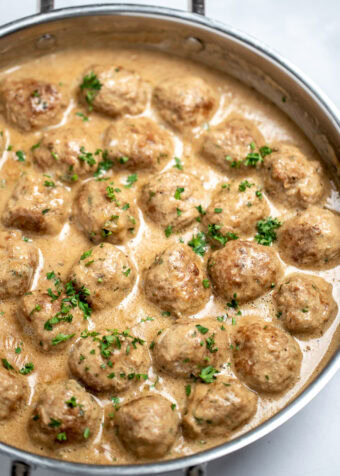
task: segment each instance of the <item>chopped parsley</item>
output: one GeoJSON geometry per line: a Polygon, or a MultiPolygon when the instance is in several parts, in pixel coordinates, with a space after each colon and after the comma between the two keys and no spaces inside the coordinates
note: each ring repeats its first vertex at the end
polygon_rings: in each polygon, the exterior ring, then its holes
{"type": "Polygon", "coordinates": [[[56,337],[52,339],[52,345],[54,346],[66,341],[74,337],[75,336],[74,332],[73,334],[66,334],[60,333],[59,335],[58,333],[56,337]]]}
{"type": "Polygon", "coordinates": [[[173,232],[172,227],[171,225],[170,225],[166,227],[164,231],[166,237],[169,238],[173,232]]]}
{"type": "Polygon", "coordinates": [[[84,122],[87,122],[89,119],[87,116],[80,112],[76,112],[76,116],[81,117],[84,122]]]}
{"type": "Polygon", "coordinates": [[[211,383],[216,379],[215,374],[219,373],[218,372],[215,368],[211,366],[207,366],[200,371],[199,378],[205,383],[211,383]]]}
{"type": "Polygon", "coordinates": [[[208,279],[203,279],[202,283],[204,288],[206,289],[210,288],[210,283],[208,279]]]}
{"type": "Polygon", "coordinates": [[[254,184],[249,183],[249,181],[247,180],[242,181],[239,185],[239,190],[240,192],[244,192],[246,189],[247,188],[251,188],[254,184]]]}
{"type": "Polygon", "coordinates": [[[195,253],[202,257],[203,257],[206,251],[207,246],[206,237],[204,233],[200,232],[195,235],[193,235],[191,239],[188,243],[188,245],[192,248],[195,253]]]}
{"type": "Polygon", "coordinates": [[[100,90],[102,88],[102,84],[99,80],[96,74],[93,71],[83,77],[83,81],[80,85],[80,89],[86,93],[85,96],[86,101],[91,112],[93,109],[93,101],[100,90]]]}
{"type": "Polygon", "coordinates": [[[212,224],[208,224],[208,236],[213,239],[217,241],[224,246],[229,241],[238,239],[238,235],[232,232],[228,232],[225,234],[220,233],[221,225],[212,224]]]}
{"type": "Polygon", "coordinates": [[[85,252],[81,255],[80,260],[84,260],[92,255],[93,250],[91,249],[85,252]]]}
{"type": "Polygon", "coordinates": [[[257,190],[255,193],[256,197],[260,199],[261,201],[263,197],[262,191],[261,193],[261,190],[257,190]]]}
{"type": "Polygon", "coordinates": [[[191,392],[191,385],[189,384],[185,386],[185,392],[187,396],[190,396],[191,392]]]}
{"type": "Polygon", "coordinates": [[[14,367],[9,363],[7,359],[3,358],[1,360],[4,368],[7,370],[14,370],[14,367]]]}
{"type": "Polygon", "coordinates": [[[80,149],[80,154],[78,155],[78,159],[82,162],[86,163],[91,167],[97,163],[93,153],[89,152],[86,151],[84,146],[81,146],[80,149]]]}
{"type": "Polygon", "coordinates": [[[25,162],[25,155],[23,151],[19,150],[20,151],[16,151],[16,154],[18,162],[25,162]]]}
{"type": "Polygon", "coordinates": [[[175,164],[176,165],[172,166],[180,170],[183,170],[183,166],[181,161],[182,160],[176,157],[174,158],[175,162],[175,164]]]}
{"type": "Polygon", "coordinates": [[[21,368],[19,372],[23,375],[27,375],[31,373],[34,369],[34,364],[30,362],[23,365],[25,366],[21,368]]]}
{"type": "Polygon", "coordinates": [[[177,200],[181,200],[181,195],[184,191],[185,189],[182,187],[177,187],[176,192],[175,190],[174,198],[177,200]]]}
{"type": "Polygon", "coordinates": [[[138,178],[137,174],[132,174],[127,177],[126,184],[123,186],[126,188],[131,188],[134,183],[137,182],[138,178]]]}
{"type": "Polygon", "coordinates": [[[214,213],[219,214],[223,212],[223,209],[221,208],[215,208],[214,211],[214,213]]]}
{"type": "Polygon", "coordinates": [[[88,439],[90,435],[90,429],[87,427],[86,427],[83,434],[84,438],[84,439],[88,439]]]}
{"type": "Polygon", "coordinates": [[[196,327],[201,334],[206,334],[209,330],[209,329],[199,324],[197,325],[196,326],[196,327]]]}
{"type": "Polygon", "coordinates": [[[227,302],[226,306],[227,308],[231,308],[236,310],[238,307],[238,303],[236,299],[237,298],[237,294],[235,293],[234,292],[233,297],[230,302],[227,302]]]}
{"type": "Polygon", "coordinates": [[[95,153],[94,155],[99,155],[101,152],[102,156],[102,159],[98,164],[96,172],[94,174],[95,177],[98,177],[109,170],[113,167],[113,162],[112,160],[108,158],[108,153],[105,149],[105,151],[101,151],[101,149],[98,149],[95,153]]]}
{"type": "Polygon", "coordinates": [[[44,181],[44,186],[47,187],[54,188],[56,186],[55,182],[47,180],[44,181]]]}
{"type": "Polygon", "coordinates": [[[255,236],[255,240],[260,244],[266,246],[270,246],[273,242],[277,240],[277,236],[275,231],[283,224],[276,218],[269,217],[267,220],[261,220],[257,223],[256,228],[258,233],[255,236]]]}

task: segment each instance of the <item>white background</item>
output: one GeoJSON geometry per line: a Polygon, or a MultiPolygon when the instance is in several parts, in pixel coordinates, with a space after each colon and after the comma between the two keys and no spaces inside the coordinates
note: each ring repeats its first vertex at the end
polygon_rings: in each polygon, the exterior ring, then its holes
{"type": "MultiPolygon", "coordinates": [[[[258,38],[296,64],[305,73],[340,107],[340,0],[206,0],[208,16],[238,28],[258,38]]],[[[333,380],[309,405],[290,421],[263,439],[232,455],[208,464],[208,476],[340,476],[340,378],[339,373],[333,380]]],[[[0,24],[5,23],[20,17],[35,13],[37,6],[37,0],[0,0],[0,24]]],[[[162,0],[146,1],[131,0],[131,3],[141,4],[146,3],[183,9],[187,6],[186,0],[162,0]]],[[[56,7],[62,7],[83,4],[99,3],[98,1],[56,0],[56,7]]],[[[7,476],[5,471],[0,461],[0,476],[7,476]]]]}

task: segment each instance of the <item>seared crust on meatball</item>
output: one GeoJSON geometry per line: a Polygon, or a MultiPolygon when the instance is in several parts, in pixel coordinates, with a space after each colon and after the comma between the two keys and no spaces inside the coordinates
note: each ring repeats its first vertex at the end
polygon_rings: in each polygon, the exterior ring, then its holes
{"type": "Polygon", "coordinates": [[[15,411],[17,411],[22,403],[26,393],[26,387],[24,383],[8,371],[0,369],[0,422],[11,417],[15,411]]]}
{"type": "Polygon", "coordinates": [[[199,384],[194,387],[194,392],[191,393],[186,414],[183,419],[183,423],[185,434],[193,439],[199,438],[205,436],[224,436],[247,422],[256,413],[257,407],[257,395],[246,387],[237,379],[225,376],[221,376],[215,381],[209,385],[203,384],[199,384]]]}
{"type": "Polygon", "coordinates": [[[179,420],[177,412],[172,410],[170,401],[159,395],[146,395],[131,401],[120,408],[115,415],[115,425],[118,437],[129,452],[140,458],[155,458],[164,456],[169,451],[175,440],[177,435],[179,420]]]}
{"type": "Polygon", "coordinates": [[[191,224],[198,215],[197,207],[201,204],[202,192],[202,184],[195,176],[174,170],[170,170],[151,178],[144,186],[141,193],[141,200],[143,208],[151,220],[160,226],[164,228],[171,226],[173,230],[181,230],[191,224]]]}
{"type": "Polygon", "coordinates": [[[305,208],[310,204],[314,204],[320,200],[324,190],[324,186],[322,176],[322,167],[320,161],[310,161],[306,157],[297,147],[289,144],[279,144],[273,148],[273,152],[265,157],[264,162],[264,179],[265,189],[272,198],[279,201],[280,203],[285,202],[290,205],[305,208]]]}
{"type": "Polygon", "coordinates": [[[226,237],[236,235],[240,237],[244,237],[254,233],[258,221],[269,215],[269,207],[263,196],[259,186],[251,179],[240,182],[233,182],[230,187],[222,188],[216,193],[211,203],[207,209],[202,221],[207,230],[207,235],[212,244],[217,247],[223,246],[226,237]]]}
{"type": "Polygon", "coordinates": [[[25,230],[39,233],[52,234],[57,234],[68,217],[70,205],[70,192],[58,182],[54,182],[40,174],[31,173],[21,176],[16,184],[13,192],[7,203],[2,216],[2,221],[6,226],[19,228],[25,230]]]}
{"type": "Polygon", "coordinates": [[[277,310],[277,315],[281,320],[289,331],[293,333],[312,333],[316,331],[322,331],[326,322],[336,314],[337,306],[332,296],[332,285],[328,283],[323,279],[316,276],[299,273],[295,273],[285,277],[273,295],[277,310]]]}
{"type": "Polygon", "coordinates": [[[233,339],[233,356],[235,369],[239,377],[250,387],[258,391],[263,392],[275,393],[286,390],[295,382],[299,375],[302,357],[302,354],[296,340],[283,330],[263,320],[256,319],[252,316],[248,321],[244,319],[235,331],[233,339]]]}
{"type": "Polygon", "coordinates": [[[217,105],[217,99],[214,92],[208,84],[201,78],[192,76],[180,77],[166,79],[154,89],[153,96],[153,101],[161,117],[172,126],[179,130],[188,127],[195,127],[210,119],[217,105]]]}
{"type": "Polygon", "coordinates": [[[244,160],[248,154],[252,153],[265,143],[264,138],[254,123],[244,118],[236,116],[230,116],[223,122],[215,127],[210,128],[207,132],[204,133],[201,139],[201,155],[214,164],[229,172],[244,171],[244,160]]]}
{"type": "Polygon", "coordinates": [[[0,231],[0,298],[5,299],[22,295],[28,291],[31,285],[38,263],[38,253],[36,248],[32,243],[24,241],[21,233],[14,231],[0,231]]]}
{"type": "Polygon", "coordinates": [[[119,244],[134,237],[139,225],[137,212],[132,202],[130,203],[130,195],[124,190],[114,185],[113,182],[101,182],[92,180],[83,184],[79,190],[75,200],[73,214],[76,222],[80,228],[92,242],[97,243],[105,241],[115,244],[119,244]]]}
{"type": "Polygon", "coordinates": [[[201,308],[207,301],[209,297],[209,291],[203,285],[203,280],[205,277],[202,264],[198,257],[188,246],[180,244],[172,244],[160,254],[156,256],[154,261],[150,267],[144,273],[144,290],[147,298],[163,310],[172,313],[177,316],[192,314],[201,308]]]}
{"type": "Polygon", "coordinates": [[[128,257],[119,249],[109,243],[102,243],[83,253],[79,260],[74,266],[71,271],[71,279],[77,289],[85,288],[89,290],[89,294],[87,299],[93,309],[103,309],[109,306],[113,307],[119,303],[131,290],[136,278],[135,270],[128,257]]]}
{"type": "Polygon", "coordinates": [[[135,115],[142,113],[146,106],[148,100],[149,90],[149,86],[137,73],[121,67],[101,65],[93,65],[88,70],[83,77],[83,81],[80,87],[82,98],[89,108],[112,117],[116,117],[124,114],[135,115]]]}
{"type": "Polygon", "coordinates": [[[98,430],[101,418],[100,411],[98,405],[92,396],[88,393],[75,380],[69,380],[46,385],[40,394],[31,416],[29,423],[29,434],[35,443],[48,447],[54,448],[59,444],[65,446],[83,444],[92,439],[98,430]]]}
{"type": "Polygon", "coordinates": [[[50,125],[55,124],[61,120],[62,113],[66,105],[58,88],[54,85],[43,81],[28,78],[20,80],[8,80],[3,83],[0,90],[0,102],[7,120],[20,129],[26,132],[36,129],[40,129],[50,125]]]}
{"type": "Polygon", "coordinates": [[[134,170],[145,170],[143,169],[157,170],[163,167],[173,155],[174,146],[170,135],[167,131],[152,120],[146,117],[139,117],[137,118],[123,118],[112,123],[108,128],[104,137],[104,146],[107,151],[107,157],[112,160],[116,168],[134,170]]]}
{"type": "Polygon", "coordinates": [[[112,390],[111,391],[119,392],[136,385],[146,380],[150,362],[147,346],[144,340],[135,336],[128,330],[121,332],[116,329],[83,334],[73,347],[69,359],[69,367],[74,376],[81,380],[88,387],[99,392],[112,390]]]}
{"type": "Polygon", "coordinates": [[[252,242],[237,240],[227,242],[225,247],[212,253],[208,263],[208,268],[216,294],[225,299],[230,299],[234,298],[240,303],[244,303],[253,300],[267,292],[271,287],[272,283],[276,283],[280,276],[281,272],[281,266],[276,254],[271,248],[262,246],[252,242]]]}
{"type": "Polygon", "coordinates": [[[24,330],[32,339],[37,348],[42,351],[60,351],[65,349],[80,328],[87,327],[83,313],[73,301],[71,295],[67,296],[62,290],[61,285],[54,286],[51,284],[49,290],[43,289],[37,290],[22,297],[17,312],[18,319],[24,330]]]}
{"type": "Polygon", "coordinates": [[[33,158],[35,163],[45,172],[53,172],[61,179],[68,182],[73,183],[77,182],[78,177],[83,177],[94,171],[94,160],[87,160],[86,154],[94,149],[92,142],[88,137],[88,131],[84,129],[79,131],[72,128],[59,128],[46,132],[43,136],[38,147],[33,148],[33,158]]]}
{"type": "Polygon", "coordinates": [[[336,214],[328,210],[316,206],[312,206],[286,221],[280,229],[278,234],[280,254],[284,260],[297,266],[303,268],[311,267],[316,268],[327,268],[333,265],[337,262],[340,256],[340,217],[336,214]]]}
{"type": "Polygon", "coordinates": [[[156,337],[153,349],[154,361],[159,370],[176,377],[188,378],[192,375],[198,376],[203,368],[210,365],[217,369],[228,359],[229,339],[228,333],[213,321],[191,320],[193,321],[181,321],[164,330],[156,337]]]}

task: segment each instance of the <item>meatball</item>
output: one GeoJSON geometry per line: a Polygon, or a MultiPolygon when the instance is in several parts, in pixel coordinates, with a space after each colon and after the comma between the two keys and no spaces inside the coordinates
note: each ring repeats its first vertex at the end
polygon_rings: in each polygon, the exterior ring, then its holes
{"type": "Polygon", "coordinates": [[[240,303],[244,303],[252,300],[262,295],[270,289],[272,284],[276,282],[281,274],[281,266],[276,254],[272,249],[257,244],[252,242],[237,240],[228,242],[225,247],[212,253],[208,263],[208,268],[216,293],[224,299],[235,299],[240,303]]]}
{"type": "Polygon", "coordinates": [[[273,295],[277,310],[277,317],[281,319],[287,329],[293,333],[311,333],[317,331],[322,331],[323,325],[336,314],[337,306],[332,296],[332,285],[328,283],[320,277],[299,273],[286,276],[280,285],[273,295]]]}
{"type": "Polygon", "coordinates": [[[87,288],[90,294],[86,298],[94,310],[103,309],[109,306],[113,307],[119,303],[131,290],[136,278],[136,273],[128,257],[119,249],[109,243],[102,243],[83,253],[79,260],[72,269],[71,274],[71,279],[74,283],[77,289],[87,288]]]}
{"type": "Polygon", "coordinates": [[[246,423],[249,419],[253,417],[257,409],[257,398],[256,394],[248,389],[238,380],[234,378],[224,376],[209,385],[203,384],[196,385],[193,392],[190,397],[187,411],[183,419],[183,424],[186,435],[194,439],[209,436],[225,436],[231,431],[246,423]]]}
{"type": "Polygon", "coordinates": [[[77,224],[93,243],[98,243],[102,241],[107,241],[114,244],[119,244],[134,237],[139,225],[139,221],[137,217],[137,212],[133,204],[129,203],[130,196],[126,191],[116,187],[112,182],[101,182],[93,180],[85,183],[79,190],[75,200],[74,209],[74,215],[77,224]]]}
{"type": "Polygon", "coordinates": [[[20,80],[9,80],[4,82],[0,91],[0,102],[2,106],[4,114],[7,120],[20,129],[26,132],[36,129],[40,129],[47,126],[58,123],[61,119],[63,111],[67,105],[58,89],[55,85],[42,81],[29,78],[20,80]]]}
{"type": "Polygon", "coordinates": [[[268,216],[270,211],[268,205],[263,196],[259,186],[251,180],[246,179],[238,184],[234,183],[228,188],[222,188],[216,194],[203,217],[203,223],[207,230],[207,235],[213,245],[217,247],[223,246],[229,237],[241,236],[243,237],[254,233],[257,222],[267,216],[268,216]]]}
{"type": "Polygon", "coordinates": [[[192,374],[198,376],[202,368],[210,365],[216,368],[220,367],[226,360],[227,352],[229,348],[228,334],[224,331],[213,321],[208,321],[194,320],[192,321],[182,321],[172,325],[157,336],[154,342],[153,352],[155,365],[162,371],[176,377],[190,377],[192,374]]]}
{"type": "Polygon", "coordinates": [[[14,190],[5,207],[2,217],[4,225],[38,233],[57,234],[68,217],[70,205],[70,192],[60,184],[49,179],[41,175],[32,173],[23,175],[16,184],[14,190]]]}
{"type": "Polygon", "coordinates": [[[179,419],[176,411],[172,410],[170,401],[159,395],[148,395],[135,399],[120,407],[115,416],[115,424],[118,437],[129,452],[140,458],[156,458],[164,456],[170,449],[176,438],[178,430],[179,419]]]}
{"type": "Polygon", "coordinates": [[[192,314],[198,310],[205,304],[209,297],[209,290],[204,287],[203,282],[205,276],[201,262],[196,254],[188,246],[180,244],[173,244],[164,250],[161,254],[156,256],[154,262],[144,274],[144,290],[148,299],[163,310],[174,314],[179,317],[182,315],[192,314]]]}
{"type": "Polygon", "coordinates": [[[33,148],[33,157],[34,161],[42,170],[47,172],[52,171],[56,173],[59,178],[65,181],[73,183],[77,181],[79,177],[83,177],[94,171],[95,159],[89,151],[93,150],[93,145],[88,136],[88,131],[84,129],[79,130],[70,128],[58,129],[47,131],[43,136],[37,147],[33,148]]]}
{"type": "Polygon", "coordinates": [[[107,157],[112,160],[116,168],[120,169],[141,170],[149,169],[156,170],[162,168],[165,164],[172,157],[174,149],[173,142],[169,133],[152,120],[146,117],[141,117],[137,118],[126,118],[113,122],[108,128],[104,137],[104,147],[107,152],[107,157]]]}
{"type": "Polygon", "coordinates": [[[101,412],[93,396],[88,393],[74,380],[68,380],[47,385],[40,394],[29,422],[29,434],[36,443],[55,449],[57,444],[66,445],[82,444],[94,437],[98,430],[101,420],[101,412]]]}
{"type": "Polygon", "coordinates": [[[76,333],[82,327],[86,327],[86,321],[83,315],[83,310],[79,309],[78,300],[79,295],[75,293],[70,282],[68,286],[68,294],[63,293],[61,284],[56,280],[56,284],[47,289],[34,291],[22,297],[18,309],[18,319],[29,337],[30,336],[37,347],[43,351],[59,351],[64,350],[76,333]]]}
{"type": "Polygon", "coordinates": [[[16,377],[5,370],[0,370],[0,422],[12,416],[22,403],[26,392],[26,388],[24,384],[16,377]]]}
{"type": "Polygon", "coordinates": [[[195,127],[210,119],[217,106],[217,99],[213,90],[204,80],[198,77],[186,76],[188,77],[178,77],[165,80],[154,89],[153,96],[153,101],[160,115],[165,121],[178,130],[188,127],[195,127]]]}
{"type": "Polygon", "coordinates": [[[273,152],[265,157],[264,162],[264,182],[266,191],[270,194],[272,198],[280,202],[285,202],[291,206],[306,207],[319,201],[322,196],[324,190],[324,186],[322,176],[322,167],[319,161],[310,161],[305,156],[297,147],[287,144],[281,144],[274,148],[273,152]]]}
{"type": "Polygon", "coordinates": [[[215,127],[211,128],[203,134],[201,141],[201,155],[214,164],[229,172],[232,170],[243,170],[245,166],[249,166],[259,164],[260,160],[252,162],[244,161],[249,154],[255,152],[265,142],[263,136],[252,122],[240,117],[229,117],[222,123],[215,127]]]}
{"type": "Polygon", "coordinates": [[[84,334],[73,347],[69,359],[69,367],[74,376],[81,380],[86,386],[98,392],[105,391],[112,391],[119,392],[131,387],[147,379],[150,362],[147,346],[145,341],[133,335],[128,331],[121,332],[116,329],[111,331],[104,331],[92,334],[84,334]]]}
{"type": "Polygon", "coordinates": [[[193,175],[172,170],[150,178],[142,189],[141,198],[142,206],[149,217],[157,224],[164,228],[171,226],[173,230],[180,230],[191,224],[198,215],[197,208],[200,205],[203,191],[200,181],[193,175]]]}
{"type": "Polygon", "coordinates": [[[281,329],[265,321],[255,319],[253,316],[249,322],[243,320],[242,324],[238,326],[234,334],[233,343],[233,356],[235,369],[239,377],[250,387],[261,392],[267,392],[271,393],[280,392],[288,389],[295,381],[299,375],[302,357],[302,354],[296,341],[287,333],[281,329]]]}
{"type": "Polygon", "coordinates": [[[23,240],[23,237],[20,232],[10,231],[0,231],[0,298],[3,299],[20,296],[27,292],[30,288],[38,263],[38,253],[36,247],[29,242],[23,240]]]}
{"type": "Polygon", "coordinates": [[[84,76],[82,84],[80,85],[81,95],[86,102],[90,110],[94,109],[96,111],[107,115],[113,117],[126,114],[135,115],[142,113],[145,108],[148,101],[149,92],[149,88],[147,84],[137,73],[125,69],[121,67],[98,65],[93,65],[84,76]]]}
{"type": "Polygon", "coordinates": [[[312,206],[286,221],[281,228],[278,235],[279,245],[279,250],[284,260],[299,267],[311,267],[322,268],[331,266],[340,258],[340,216],[326,209],[314,206],[312,206]]]}

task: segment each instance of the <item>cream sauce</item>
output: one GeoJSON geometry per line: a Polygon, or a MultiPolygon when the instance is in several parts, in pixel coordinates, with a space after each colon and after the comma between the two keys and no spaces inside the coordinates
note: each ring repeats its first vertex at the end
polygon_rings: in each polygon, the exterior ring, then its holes
{"type": "MultiPolygon", "coordinates": [[[[31,77],[60,84],[61,90],[72,98],[61,122],[53,128],[61,127],[65,123],[72,128],[85,127],[98,148],[102,147],[103,134],[110,122],[109,118],[89,112],[77,102],[77,90],[84,71],[92,64],[115,64],[136,71],[154,86],[170,75],[175,78],[185,74],[197,75],[206,80],[220,95],[220,104],[209,125],[219,124],[230,113],[240,114],[255,123],[265,138],[267,144],[280,141],[288,141],[296,145],[311,158],[320,160],[313,148],[296,126],[264,98],[229,77],[195,63],[158,52],[134,49],[107,49],[98,47],[90,50],[68,50],[21,64],[14,70],[2,71],[0,78],[7,77],[20,78],[31,77]],[[83,122],[76,112],[81,112],[90,117],[88,122],[83,122]]],[[[39,447],[32,442],[27,430],[27,421],[30,416],[31,408],[43,384],[70,377],[67,362],[69,352],[41,353],[32,343],[29,336],[24,334],[15,317],[16,301],[0,302],[0,355],[20,368],[26,362],[34,362],[35,370],[27,379],[30,389],[29,401],[12,419],[0,424],[0,441],[28,451],[72,461],[101,464],[131,463],[136,461],[104,427],[91,442],[79,448],[48,450],[39,447]],[[24,351],[19,355],[15,354],[14,349],[20,344],[24,351]]],[[[234,437],[246,432],[281,409],[300,392],[325,363],[339,342],[338,317],[328,327],[320,337],[306,340],[298,339],[303,355],[300,380],[284,394],[272,397],[260,395],[257,413],[250,422],[228,438],[234,437]]],[[[89,328],[111,327],[132,328],[141,337],[151,342],[159,329],[165,328],[173,322],[173,318],[161,316],[159,309],[147,301],[140,290],[140,278],[138,278],[132,292],[114,309],[92,315],[89,328]],[[155,320],[141,321],[151,315],[155,320]]],[[[31,289],[37,288],[47,272],[54,270],[66,279],[73,264],[85,250],[93,246],[70,220],[57,236],[42,236],[32,233],[25,233],[40,250],[40,263],[31,289]]],[[[0,160],[0,215],[2,213],[16,181],[23,170],[29,172],[32,167],[30,147],[39,141],[42,132],[22,133],[6,124],[0,117],[0,128],[3,132],[5,151],[0,160]],[[18,163],[15,154],[18,149],[26,152],[26,163],[18,163]],[[6,150],[11,143],[13,151],[6,150]]],[[[140,276],[141,271],[151,263],[156,253],[181,237],[186,243],[200,229],[196,222],[183,233],[166,238],[164,232],[145,218],[139,208],[140,228],[135,238],[119,247],[129,254],[140,276]]],[[[191,136],[172,133],[175,141],[175,155],[181,158],[185,170],[197,176],[204,184],[205,193],[201,204],[205,209],[217,184],[228,181],[226,174],[214,168],[196,154],[191,136]]],[[[176,404],[179,412],[183,412],[185,405],[185,381],[157,375],[154,369],[150,368],[148,380],[137,390],[128,390],[128,398],[146,390],[164,395],[176,404]]],[[[185,439],[180,434],[166,459],[188,455],[219,444],[227,439],[215,438],[204,441],[192,441],[185,439]]],[[[242,314],[259,314],[265,319],[279,325],[271,300],[271,292],[263,297],[241,308],[242,314]]],[[[212,296],[205,308],[192,318],[206,317],[213,318],[225,314],[225,302],[212,296]]],[[[333,296],[340,303],[340,286],[336,268],[316,273],[333,284],[333,296]]],[[[327,202],[330,209],[340,205],[335,185],[328,181],[327,202]]],[[[275,206],[269,202],[273,216],[280,216],[283,220],[295,210],[275,206]]],[[[137,192],[148,179],[148,173],[142,172],[132,190],[137,192]]],[[[128,172],[115,173],[114,183],[125,183],[128,172]]],[[[150,103],[143,114],[160,121],[150,103]]],[[[96,398],[102,407],[109,405],[109,395],[96,398]]],[[[282,263],[286,274],[297,270],[282,263]]],[[[196,139],[205,128],[198,128],[193,132],[196,139]]],[[[223,372],[233,374],[231,368],[226,365],[223,372]]],[[[172,159],[164,169],[170,169],[175,163],[172,159]]],[[[224,326],[231,326],[231,313],[224,326]]],[[[73,195],[77,192],[78,184],[72,190],[73,195]]],[[[122,404],[127,395],[120,396],[122,404]]],[[[261,176],[255,177],[261,184],[261,176]]]]}

